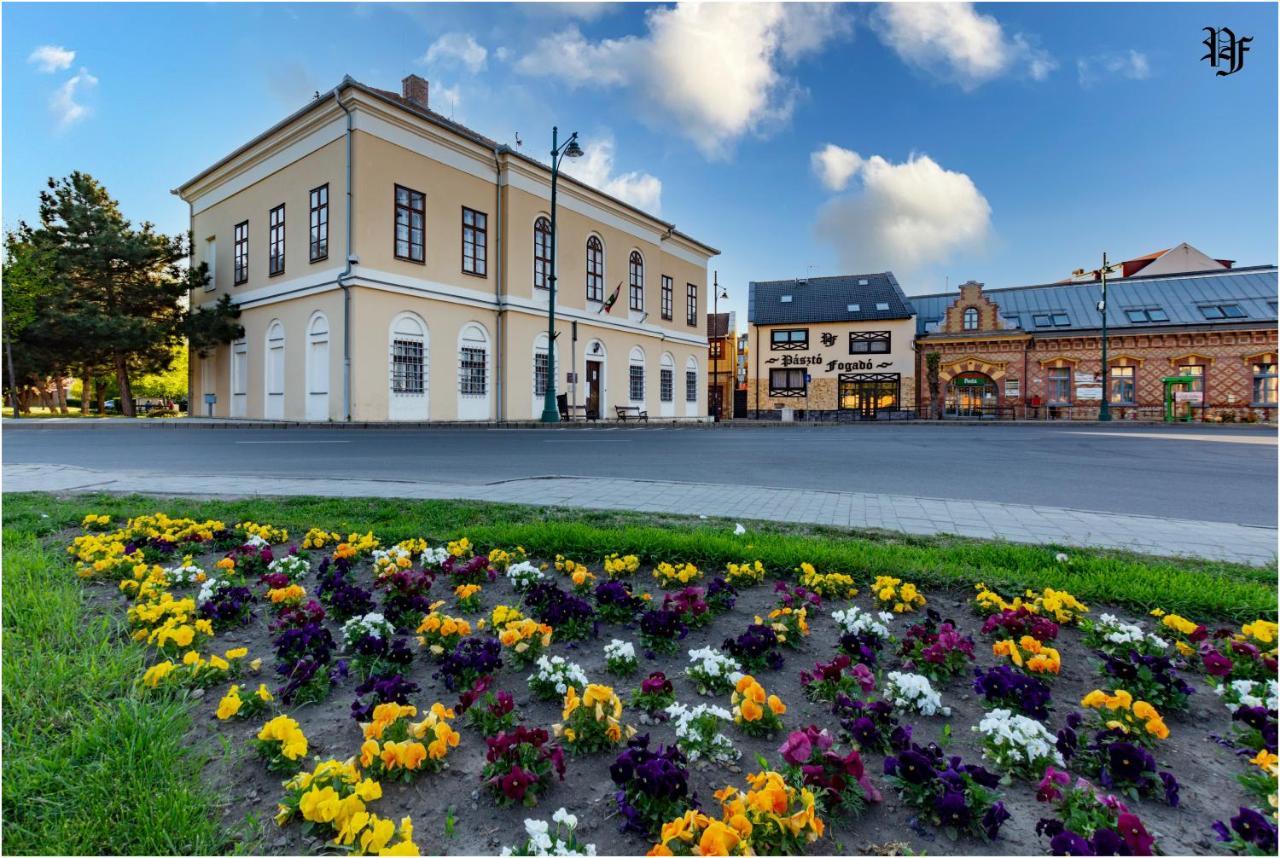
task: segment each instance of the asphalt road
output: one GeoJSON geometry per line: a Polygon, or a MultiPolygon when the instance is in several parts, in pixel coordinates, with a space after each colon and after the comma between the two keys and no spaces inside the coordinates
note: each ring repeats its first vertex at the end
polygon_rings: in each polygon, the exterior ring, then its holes
{"type": "Polygon", "coordinates": [[[5,463],[48,463],[165,473],[381,479],[474,483],[550,475],[630,478],[879,493],[1034,504],[1268,526],[1277,524],[1277,451],[1275,431],[1200,427],[1117,427],[1048,425],[923,425],[724,429],[633,429],[608,427],[557,431],[481,429],[352,430],[348,429],[165,429],[116,423],[102,428],[13,429],[2,434],[5,463]]]}

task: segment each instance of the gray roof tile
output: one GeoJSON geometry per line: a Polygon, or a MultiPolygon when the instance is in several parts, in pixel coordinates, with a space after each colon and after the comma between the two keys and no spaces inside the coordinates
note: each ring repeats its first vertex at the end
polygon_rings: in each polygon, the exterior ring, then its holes
{"type": "MultiPolygon", "coordinates": [[[[1272,265],[1226,271],[1128,278],[1108,282],[1108,327],[1113,330],[1151,328],[1187,325],[1231,324],[1277,321],[1277,268],[1272,265]],[[1202,304],[1238,304],[1247,315],[1243,318],[1206,319],[1199,308],[1202,304]],[[1168,315],[1168,322],[1130,322],[1125,309],[1160,308],[1168,315]]],[[[1074,330],[1099,330],[1102,322],[1097,306],[1101,296],[1101,285],[1097,282],[1065,283],[983,290],[983,294],[999,306],[1002,318],[1018,317],[1018,327],[1029,332],[1062,332],[1074,330]],[[1070,321],[1068,326],[1036,326],[1034,316],[1064,312],[1070,321]]],[[[958,296],[958,292],[911,297],[911,302],[917,313],[917,334],[925,334],[942,319],[946,309],[958,296]]]]}
{"type": "Polygon", "coordinates": [[[915,312],[891,272],[770,281],[752,281],[749,285],[749,321],[753,324],[779,324],[845,321],[873,321],[910,318],[915,312]]]}

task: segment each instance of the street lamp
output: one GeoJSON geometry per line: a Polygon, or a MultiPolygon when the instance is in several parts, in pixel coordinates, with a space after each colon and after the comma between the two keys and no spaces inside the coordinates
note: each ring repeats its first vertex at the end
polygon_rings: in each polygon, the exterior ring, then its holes
{"type": "Polygon", "coordinates": [[[1111,415],[1109,407],[1109,378],[1108,355],[1107,281],[1108,265],[1107,256],[1105,250],[1100,271],[1101,285],[1101,298],[1097,306],[1102,317],[1101,340],[1101,368],[1102,396],[1099,409],[1098,418],[1099,422],[1111,422],[1111,415]]]}
{"type": "Polygon", "coordinates": [[[545,423],[559,422],[559,411],[556,400],[555,367],[555,332],[557,207],[556,200],[559,168],[563,158],[578,158],[584,154],[577,141],[577,132],[573,132],[563,145],[558,143],[558,128],[553,126],[553,147],[551,151],[551,173],[550,234],[551,267],[549,279],[547,376],[543,412],[540,420],[545,423]]]}
{"type": "MultiPolygon", "coordinates": [[[[723,391],[719,383],[719,377],[718,365],[720,353],[723,349],[725,337],[719,335],[718,320],[718,299],[722,298],[728,299],[727,290],[718,285],[718,270],[713,275],[713,309],[711,331],[715,341],[712,354],[713,359],[712,384],[715,391],[715,399],[714,406],[716,410],[715,419],[719,420],[723,412],[723,391]]],[[[726,324],[726,335],[728,333],[726,324]]]]}

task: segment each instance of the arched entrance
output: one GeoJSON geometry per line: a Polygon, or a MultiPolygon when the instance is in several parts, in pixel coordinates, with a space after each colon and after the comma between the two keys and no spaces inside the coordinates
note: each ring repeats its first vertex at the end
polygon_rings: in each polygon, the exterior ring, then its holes
{"type": "Polygon", "coordinates": [[[994,417],[998,416],[999,395],[996,383],[989,375],[975,371],[959,373],[948,382],[945,394],[945,415],[955,417],[994,417]]]}

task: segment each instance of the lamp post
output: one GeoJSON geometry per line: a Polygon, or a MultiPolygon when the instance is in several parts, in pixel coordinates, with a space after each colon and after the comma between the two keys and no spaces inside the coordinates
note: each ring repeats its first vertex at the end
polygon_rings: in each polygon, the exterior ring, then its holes
{"type": "Polygon", "coordinates": [[[559,412],[556,400],[555,350],[556,250],[557,228],[557,207],[556,203],[557,185],[560,165],[564,157],[577,158],[584,154],[577,141],[577,132],[573,132],[563,145],[558,143],[558,128],[553,126],[553,146],[551,152],[550,249],[551,254],[549,279],[547,377],[545,389],[544,406],[541,421],[545,423],[559,422],[559,412]]]}
{"type": "Polygon", "coordinates": [[[719,382],[719,374],[718,365],[720,356],[724,343],[724,337],[719,335],[718,318],[718,300],[722,297],[728,299],[727,289],[722,290],[718,283],[718,270],[713,275],[713,310],[711,330],[715,341],[712,354],[713,361],[712,380],[712,385],[715,391],[715,419],[719,422],[724,409],[723,392],[719,382]]]}
{"type": "Polygon", "coordinates": [[[1109,405],[1108,332],[1107,317],[1107,282],[1108,264],[1106,252],[1104,250],[1100,272],[1101,284],[1101,299],[1097,305],[1102,317],[1101,340],[1101,368],[1102,396],[1098,416],[1100,422],[1111,422],[1111,415],[1109,405]]]}

